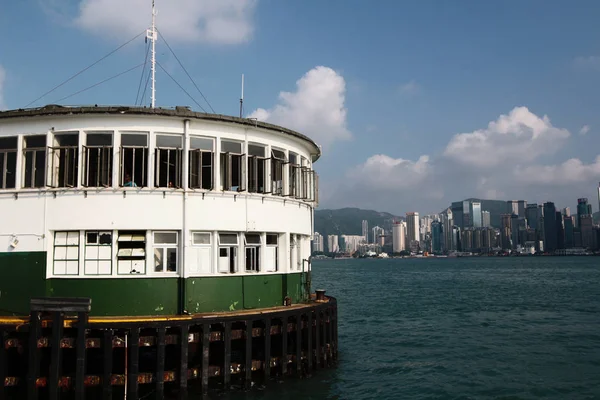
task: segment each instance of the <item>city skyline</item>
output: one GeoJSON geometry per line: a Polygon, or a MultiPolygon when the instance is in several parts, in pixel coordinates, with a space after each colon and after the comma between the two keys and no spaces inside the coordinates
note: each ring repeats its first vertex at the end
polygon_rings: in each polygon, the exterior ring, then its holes
{"type": "MultiPolygon", "coordinates": [[[[600,61],[594,25],[600,16],[600,3],[586,0],[571,8],[562,2],[534,0],[515,7],[512,2],[495,4],[470,0],[458,5],[442,5],[430,0],[411,3],[387,1],[370,4],[356,0],[321,2],[309,0],[298,3],[245,0],[210,3],[206,0],[158,1],[158,62],[178,82],[191,88],[186,70],[202,90],[203,97],[194,89],[190,93],[206,111],[239,116],[240,78],[245,75],[243,116],[282,125],[314,138],[324,149],[316,168],[320,176],[320,203],[323,208],[366,207],[398,213],[413,210],[423,214],[436,212],[455,199],[465,196],[487,199],[526,199],[537,204],[552,199],[557,205],[575,209],[570,193],[594,199],[593,187],[600,178],[598,92],[600,85],[600,61]],[[171,56],[167,43],[179,59],[171,56]]],[[[89,70],[36,102],[38,97],[146,29],[150,23],[150,0],[131,0],[124,5],[118,0],[74,0],[69,2],[28,0],[7,3],[0,17],[0,33],[7,38],[0,54],[0,110],[48,104],[133,104],[140,81],[139,69],[59,102],[63,98],[144,62],[145,48],[143,36],[89,70]],[[39,59],[52,61],[53,69],[39,59]]],[[[163,107],[186,105],[201,111],[159,67],[157,74],[157,105],[163,107]]]]}

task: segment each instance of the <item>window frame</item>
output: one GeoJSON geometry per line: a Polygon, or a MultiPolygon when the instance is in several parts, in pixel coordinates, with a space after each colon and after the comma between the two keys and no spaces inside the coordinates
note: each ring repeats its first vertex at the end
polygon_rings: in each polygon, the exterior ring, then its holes
{"type": "Polygon", "coordinates": [[[48,138],[48,134],[31,134],[23,136],[22,163],[22,167],[21,188],[30,189],[44,188],[48,186],[47,177],[48,165],[48,158],[49,158],[47,142],[48,138]],[[27,143],[30,138],[43,138],[43,145],[27,147],[27,143]],[[40,176],[38,176],[37,171],[39,171],[37,158],[39,151],[43,155],[42,170],[40,176]],[[29,154],[31,154],[31,175],[29,180],[31,185],[28,185],[28,172],[27,163],[28,165],[29,154]],[[41,182],[37,182],[40,177],[41,182]]]}
{"type": "Polygon", "coordinates": [[[249,193],[257,193],[264,194],[268,193],[267,186],[268,176],[267,172],[268,170],[267,161],[269,158],[265,156],[267,149],[266,145],[254,143],[249,143],[248,146],[247,188],[249,193]],[[257,147],[261,147],[263,155],[262,156],[251,154],[250,146],[257,147]],[[262,165],[262,175],[259,171],[259,166],[262,165]],[[261,188],[260,181],[261,176],[262,178],[262,186],[261,188]]]}
{"type": "Polygon", "coordinates": [[[180,271],[180,236],[178,231],[152,231],[152,248],[153,262],[151,271],[153,275],[178,275],[180,271]],[[175,243],[156,243],[156,234],[165,234],[163,233],[174,234],[175,236],[175,243]],[[172,250],[174,248],[176,257],[175,262],[175,271],[168,270],[169,261],[168,258],[168,250],[172,250]],[[160,248],[162,255],[162,271],[156,271],[156,250],[160,248]]]}
{"type": "Polygon", "coordinates": [[[150,157],[150,132],[144,131],[120,131],[119,164],[119,175],[118,184],[120,188],[136,187],[141,188],[148,187],[149,175],[149,170],[148,165],[150,157]],[[128,173],[132,178],[130,186],[125,183],[125,163],[126,151],[131,150],[132,154],[132,162],[131,169],[133,170],[128,173]],[[146,145],[123,145],[123,136],[145,136],[146,140],[146,145]],[[135,167],[136,151],[141,150],[142,154],[142,162],[141,183],[138,185],[136,181],[136,171],[135,167]]]}
{"type": "Polygon", "coordinates": [[[246,191],[246,160],[247,158],[244,152],[244,142],[226,139],[221,139],[221,147],[224,142],[239,144],[241,153],[228,152],[221,151],[219,156],[220,162],[220,183],[222,191],[242,192],[246,191]],[[233,178],[233,157],[239,157],[239,185],[234,191],[233,178]]]}
{"type": "Polygon", "coordinates": [[[117,266],[116,270],[118,276],[147,275],[148,263],[148,231],[144,230],[117,230],[116,245],[117,247],[115,255],[117,266]],[[120,272],[119,261],[132,261],[132,265],[134,261],[142,262],[141,263],[143,267],[143,271],[136,271],[135,268],[131,268],[129,273],[120,272]],[[120,240],[122,236],[134,236],[143,236],[143,240],[120,240]],[[139,243],[139,242],[143,243],[143,246],[125,246],[121,247],[119,243],[139,243]],[[121,250],[126,250],[128,249],[132,250],[132,255],[119,255],[121,250]],[[143,255],[133,255],[133,250],[142,250],[143,255]]]}
{"type": "Polygon", "coordinates": [[[86,144],[82,146],[82,186],[85,187],[105,188],[112,187],[113,182],[114,158],[114,131],[91,131],[85,133],[86,144]],[[90,152],[97,150],[98,154],[97,158],[101,158],[101,161],[98,161],[96,167],[96,179],[94,184],[90,184],[90,152]],[[88,145],[89,137],[92,135],[105,135],[111,137],[111,145],[88,145]]]}
{"type": "MultiPolygon", "coordinates": [[[[84,264],[83,273],[84,276],[113,276],[114,253],[113,255],[114,232],[111,230],[83,230],[84,241],[83,264],[84,264]],[[110,261],[110,272],[106,273],[87,273],[87,261],[95,261],[99,263],[101,261],[110,261]],[[110,247],[110,258],[106,259],[100,258],[99,254],[97,258],[88,258],[87,253],[87,247],[97,247],[99,252],[99,248],[104,247],[110,247]],[[98,244],[92,244],[88,243],[88,234],[92,233],[96,233],[98,236],[98,244]],[[110,243],[106,244],[100,244],[100,235],[110,233],[110,243]]],[[[98,266],[98,272],[99,270],[99,264],[98,266]]]]}
{"type": "Polygon", "coordinates": [[[81,244],[80,231],[70,230],[64,231],[54,231],[52,246],[52,276],[57,277],[76,277],[80,275],[80,252],[81,244]],[[61,274],[56,272],[56,261],[65,262],[65,273],[61,274]],[[67,273],[69,262],[77,262],[77,273],[67,273]],[[57,235],[57,234],[66,233],[65,244],[61,244],[57,245],[57,235]],[[77,256],[76,259],[68,258],[68,248],[76,248],[76,252],[77,256]],[[65,253],[65,258],[57,259],[57,248],[66,248],[65,253]],[[69,244],[69,234],[74,232],[77,239],[77,244],[69,244]]]}
{"type": "MultiPolygon", "coordinates": [[[[270,273],[275,273],[279,271],[279,234],[277,233],[265,233],[265,244],[266,250],[275,248],[275,265],[273,270],[269,270],[267,266],[265,266],[265,271],[263,272],[270,273]],[[269,242],[271,237],[275,237],[275,244],[269,242]]],[[[263,259],[264,261],[264,256],[263,259]]]]}
{"type": "Polygon", "coordinates": [[[20,137],[12,135],[10,136],[0,136],[0,140],[7,140],[7,142],[12,139],[16,140],[14,149],[9,147],[5,149],[0,148],[0,189],[16,189],[18,184],[17,180],[18,158],[18,150],[20,137]],[[11,153],[14,157],[13,168],[12,175],[13,173],[12,186],[7,186],[7,178],[10,174],[9,163],[9,156],[11,153]]]}
{"type": "Polygon", "coordinates": [[[154,188],[177,188],[179,189],[183,187],[183,136],[180,134],[156,133],[153,135],[155,144],[154,151],[154,188]],[[179,147],[167,146],[158,146],[158,141],[162,137],[179,139],[179,147]],[[160,177],[161,166],[164,155],[162,154],[166,154],[166,162],[167,166],[166,179],[166,183],[160,182],[161,176],[160,177]],[[174,179],[170,176],[170,169],[169,164],[172,162],[171,159],[172,154],[175,158],[174,179]]]}
{"type": "Polygon", "coordinates": [[[281,196],[285,196],[285,190],[284,192],[285,182],[285,165],[289,163],[288,158],[284,150],[276,148],[271,148],[270,166],[271,174],[270,180],[271,188],[270,193],[274,195],[281,196]],[[283,155],[283,159],[276,156],[275,152],[279,152],[283,155]],[[277,177],[281,177],[278,181],[277,177]],[[276,183],[280,181],[280,185],[276,183]]]}
{"type": "Polygon", "coordinates": [[[191,189],[207,190],[212,191],[215,187],[215,139],[210,137],[192,136],[190,138],[190,148],[188,152],[188,187],[191,189]],[[209,153],[210,165],[210,182],[206,183],[203,178],[204,176],[204,169],[208,167],[203,164],[204,158],[209,153]],[[206,148],[198,147],[192,144],[194,139],[205,140],[211,142],[210,150],[206,148]],[[197,161],[193,159],[197,157],[197,161]]]}
{"type": "Polygon", "coordinates": [[[66,131],[62,132],[53,132],[52,138],[54,143],[48,147],[48,155],[47,160],[49,173],[47,186],[54,188],[77,188],[79,180],[79,146],[81,142],[81,135],[79,131],[66,131]],[[58,138],[68,136],[77,136],[77,145],[62,145],[58,144],[58,138]],[[62,184],[61,181],[61,174],[62,176],[62,184]],[[63,165],[63,158],[65,159],[63,165]]]}

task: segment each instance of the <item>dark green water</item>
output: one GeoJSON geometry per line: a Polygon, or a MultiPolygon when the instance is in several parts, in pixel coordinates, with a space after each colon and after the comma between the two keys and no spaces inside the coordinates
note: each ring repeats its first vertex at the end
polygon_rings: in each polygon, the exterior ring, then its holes
{"type": "Polygon", "coordinates": [[[320,371],[310,379],[291,379],[282,384],[274,383],[267,390],[225,395],[220,398],[237,399],[473,399],[487,398],[508,399],[600,399],[600,257],[545,258],[507,258],[364,260],[314,261],[313,266],[313,288],[323,288],[338,299],[340,364],[336,370],[320,371]]]}

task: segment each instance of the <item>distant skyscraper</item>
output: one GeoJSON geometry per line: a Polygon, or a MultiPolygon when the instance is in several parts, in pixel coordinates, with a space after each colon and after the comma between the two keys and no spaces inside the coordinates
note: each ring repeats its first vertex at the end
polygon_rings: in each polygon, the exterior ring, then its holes
{"type": "Polygon", "coordinates": [[[489,211],[482,211],[482,227],[486,227],[486,228],[491,226],[491,215],[489,211]]]}
{"type": "Polygon", "coordinates": [[[406,249],[406,223],[402,221],[397,221],[393,223],[392,232],[392,245],[394,253],[398,253],[406,249]]]}
{"type": "Polygon", "coordinates": [[[588,215],[593,215],[592,205],[590,204],[588,204],[588,215]]]}
{"type": "Polygon", "coordinates": [[[510,214],[514,214],[518,215],[519,213],[519,201],[515,200],[510,200],[508,201],[507,202],[507,213],[510,214]]]}
{"type": "Polygon", "coordinates": [[[327,240],[328,238],[328,244],[327,251],[331,253],[335,253],[339,252],[339,240],[338,235],[328,235],[327,240]]]}
{"type": "Polygon", "coordinates": [[[369,235],[368,221],[363,219],[362,223],[362,237],[363,235],[366,239],[366,242],[370,244],[369,235]]]}
{"type": "Polygon", "coordinates": [[[467,200],[466,200],[464,201],[463,202],[463,229],[467,227],[471,227],[473,222],[472,221],[471,209],[470,206],[471,202],[467,200]]]}
{"type": "Polygon", "coordinates": [[[462,201],[460,202],[453,202],[450,209],[452,214],[453,224],[459,228],[463,228],[464,227],[463,222],[463,203],[462,201]]]}
{"type": "Polygon", "coordinates": [[[313,236],[313,246],[312,248],[313,252],[323,252],[324,250],[323,236],[319,233],[315,232],[313,236]]]}
{"type": "Polygon", "coordinates": [[[556,218],[556,208],[553,202],[547,202],[543,204],[544,212],[544,250],[551,253],[557,249],[557,244],[558,236],[556,218]]]}
{"type": "Polygon", "coordinates": [[[576,201],[578,201],[577,208],[577,226],[581,228],[581,217],[589,214],[588,202],[588,198],[580,198],[576,201]]]}
{"type": "Polygon", "coordinates": [[[511,239],[511,234],[512,228],[511,230],[512,217],[513,213],[509,214],[501,214],[501,246],[503,250],[508,250],[512,248],[511,239]]]}
{"type": "Polygon", "coordinates": [[[598,203],[599,207],[598,209],[600,212],[600,183],[599,181],[598,190],[598,203]]]}
{"type": "Polygon", "coordinates": [[[419,229],[419,212],[406,212],[406,226],[407,224],[406,233],[407,231],[406,238],[407,242],[410,243],[414,241],[418,242],[420,240],[419,229]]]}
{"type": "Polygon", "coordinates": [[[383,246],[385,243],[385,230],[378,226],[374,226],[376,227],[372,228],[372,233],[373,243],[383,246]]]}
{"type": "Polygon", "coordinates": [[[431,224],[432,249],[432,252],[437,253],[442,253],[443,228],[442,223],[438,221],[433,221],[431,224]]]}
{"type": "Polygon", "coordinates": [[[592,249],[596,247],[595,238],[592,219],[592,215],[586,214],[588,215],[582,215],[580,219],[580,227],[582,247],[592,249]]]}
{"type": "Polygon", "coordinates": [[[572,216],[571,215],[571,212],[569,207],[566,207],[562,209],[562,215],[568,217],[572,216]]]}
{"type": "Polygon", "coordinates": [[[481,202],[477,201],[472,201],[470,204],[470,212],[471,216],[472,226],[476,228],[479,228],[483,226],[482,219],[482,217],[481,202]]]}
{"type": "Polygon", "coordinates": [[[519,200],[517,203],[517,215],[520,217],[518,218],[523,218],[527,217],[525,215],[527,205],[527,201],[523,200],[519,200]]]}
{"type": "Polygon", "coordinates": [[[538,214],[538,205],[535,203],[531,203],[533,204],[528,204],[526,209],[525,216],[527,220],[528,226],[533,229],[538,229],[538,223],[539,219],[538,214]]]}
{"type": "Polygon", "coordinates": [[[452,229],[454,223],[453,220],[453,213],[450,207],[446,211],[441,214],[441,219],[443,226],[442,228],[444,236],[443,247],[445,251],[453,250],[452,229]]]}
{"type": "Polygon", "coordinates": [[[563,216],[564,233],[565,239],[565,248],[573,248],[574,246],[574,233],[573,218],[570,216],[563,216]]]}
{"type": "Polygon", "coordinates": [[[557,249],[564,249],[565,247],[565,232],[564,228],[563,217],[561,211],[556,211],[556,218],[557,240],[557,249]]]}

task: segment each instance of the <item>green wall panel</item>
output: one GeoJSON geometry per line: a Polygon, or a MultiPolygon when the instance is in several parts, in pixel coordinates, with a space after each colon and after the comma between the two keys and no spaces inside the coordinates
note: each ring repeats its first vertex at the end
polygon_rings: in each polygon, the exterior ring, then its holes
{"type": "Polygon", "coordinates": [[[225,277],[208,277],[190,278],[186,279],[185,286],[186,310],[191,313],[210,312],[233,310],[239,310],[243,309],[242,277],[236,276],[227,276],[225,277]]]}
{"type": "Polygon", "coordinates": [[[15,315],[29,315],[29,310],[30,298],[35,297],[45,297],[45,289],[46,252],[6,252],[0,254],[0,315],[8,316],[15,315]]]}
{"type": "Polygon", "coordinates": [[[149,315],[172,315],[178,313],[178,278],[134,278],[120,279],[116,278],[84,279],[51,279],[47,281],[47,295],[53,297],[88,297],[92,299],[91,315],[100,316],[117,315],[126,316],[149,315]]]}
{"type": "Polygon", "coordinates": [[[249,309],[271,307],[283,305],[282,286],[282,282],[284,275],[258,275],[256,276],[246,276],[242,278],[244,283],[243,292],[244,290],[244,308],[249,309]]]}

